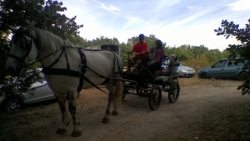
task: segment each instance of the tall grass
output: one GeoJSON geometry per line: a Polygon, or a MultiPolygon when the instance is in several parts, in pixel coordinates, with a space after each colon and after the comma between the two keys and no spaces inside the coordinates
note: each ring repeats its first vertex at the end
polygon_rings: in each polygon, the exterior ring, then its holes
{"type": "Polygon", "coordinates": [[[201,57],[197,59],[195,58],[193,58],[189,60],[181,61],[181,63],[189,67],[191,67],[195,69],[196,73],[197,74],[200,69],[204,67],[207,67],[212,65],[212,63],[210,63],[208,58],[204,55],[201,55],[201,57]]]}

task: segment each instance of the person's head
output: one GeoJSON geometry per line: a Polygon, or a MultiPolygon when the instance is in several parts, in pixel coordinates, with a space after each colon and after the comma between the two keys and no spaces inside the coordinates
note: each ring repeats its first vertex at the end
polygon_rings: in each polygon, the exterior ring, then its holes
{"type": "Polygon", "coordinates": [[[163,49],[162,41],[160,40],[156,40],[155,42],[156,46],[156,50],[159,49],[163,49]]]}
{"type": "Polygon", "coordinates": [[[144,36],[145,35],[141,34],[139,36],[139,41],[140,43],[144,42],[144,36]]]}
{"type": "Polygon", "coordinates": [[[176,54],[171,54],[170,56],[175,62],[179,59],[178,58],[176,54]]]}

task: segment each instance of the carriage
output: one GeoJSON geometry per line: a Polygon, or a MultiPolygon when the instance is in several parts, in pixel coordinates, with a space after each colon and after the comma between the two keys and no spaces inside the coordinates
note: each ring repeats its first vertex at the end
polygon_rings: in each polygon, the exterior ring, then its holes
{"type": "MultiPolygon", "coordinates": [[[[118,116],[118,110],[123,96],[124,99],[127,94],[133,94],[132,90],[136,90],[136,94],[141,95],[147,95],[149,100],[149,105],[152,110],[156,110],[159,106],[161,99],[161,95],[162,91],[167,91],[169,94],[169,99],[173,104],[178,98],[180,89],[177,77],[177,74],[166,74],[156,77],[152,80],[148,80],[143,77],[142,73],[137,74],[132,72],[126,72],[122,73],[123,64],[121,58],[114,52],[103,50],[96,51],[92,50],[85,50],[75,46],[68,41],[66,41],[48,31],[40,29],[34,27],[33,21],[29,26],[17,28],[9,26],[10,30],[14,33],[11,40],[11,44],[10,53],[5,65],[5,69],[13,76],[19,76],[23,68],[27,68],[35,63],[40,62],[43,67],[43,71],[48,84],[53,91],[58,101],[61,112],[62,120],[56,131],[57,134],[63,134],[67,131],[67,127],[69,123],[69,119],[66,109],[66,102],[67,100],[69,112],[72,116],[74,128],[73,129],[72,136],[77,137],[82,135],[82,130],[79,119],[76,114],[76,98],[81,90],[86,88],[95,87],[99,89],[98,85],[104,84],[108,90],[108,103],[102,122],[104,123],[108,123],[111,115],[118,116]],[[112,113],[110,109],[111,101],[114,104],[112,113]],[[124,83],[124,90],[123,87],[123,81],[124,83]]],[[[145,70],[143,66],[141,70],[145,70]]]]}
{"type": "Polygon", "coordinates": [[[169,58],[165,57],[162,62],[162,68],[163,70],[160,70],[155,72],[155,76],[150,73],[146,66],[147,65],[143,65],[139,68],[139,71],[135,71],[133,67],[127,67],[131,65],[133,66],[135,65],[127,62],[124,62],[123,76],[123,79],[130,80],[132,81],[128,82],[124,82],[123,89],[123,99],[128,95],[132,94],[148,98],[148,104],[150,109],[152,110],[156,110],[159,108],[161,101],[162,96],[162,92],[167,92],[170,103],[175,103],[178,99],[180,91],[180,86],[178,80],[178,72],[176,71],[172,73],[164,73],[164,68],[174,68],[178,67],[180,63],[176,63],[171,65],[169,65],[169,58]],[[145,73],[146,71],[146,75],[150,75],[150,80],[149,77],[145,77],[145,73]]]}

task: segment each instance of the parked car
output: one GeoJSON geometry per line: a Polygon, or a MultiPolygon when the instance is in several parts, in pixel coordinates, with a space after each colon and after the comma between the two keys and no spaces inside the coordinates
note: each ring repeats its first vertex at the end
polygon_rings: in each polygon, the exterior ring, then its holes
{"type": "Polygon", "coordinates": [[[218,61],[211,66],[204,68],[200,69],[198,73],[199,78],[207,79],[210,78],[238,78],[242,77],[246,75],[248,75],[248,73],[242,69],[244,65],[245,64],[249,63],[249,61],[238,58],[231,59],[225,58],[218,61]]]}
{"type": "MultiPolygon", "coordinates": [[[[180,66],[179,64],[177,71],[179,73],[179,77],[193,77],[195,74],[195,70],[193,68],[189,67],[186,66],[180,63],[179,62],[180,66]]],[[[161,65],[162,69],[162,72],[165,73],[166,73],[167,68],[170,60],[169,59],[167,56],[166,58],[164,58],[162,62],[162,67],[161,65]]]]}
{"type": "Polygon", "coordinates": [[[9,112],[14,112],[19,110],[23,104],[27,104],[39,102],[47,100],[55,99],[55,97],[52,91],[49,87],[46,80],[45,81],[44,74],[41,72],[39,72],[40,77],[41,75],[41,80],[40,80],[37,82],[33,83],[27,92],[23,93],[23,98],[22,95],[8,96],[6,98],[5,94],[2,94],[0,97],[0,105],[2,110],[5,110],[9,112]]]}
{"type": "Polygon", "coordinates": [[[182,64],[180,64],[180,66],[178,68],[179,77],[193,77],[195,74],[195,70],[193,68],[186,66],[182,64]]]}

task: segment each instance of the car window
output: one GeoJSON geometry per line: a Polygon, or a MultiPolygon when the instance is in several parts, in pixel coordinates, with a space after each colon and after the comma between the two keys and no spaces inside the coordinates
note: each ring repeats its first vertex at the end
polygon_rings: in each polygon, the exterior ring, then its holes
{"type": "Polygon", "coordinates": [[[212,66],[215,68],[217,68],[224,67],[227,61],[228,60],[221,60],[212,66]]]}
{"type": "Polygon", "coordinates": [[[238,59],[237,60],[235,59],[230,59],[228,63],[227,64],[228,67],[236,66],[238,59]]]}
{"type": "Polygon", "coordinates": [[[244,65],[245,60],[241,59],[237,59],[235,63],[235,66],[240,66],[244,65]]]}

